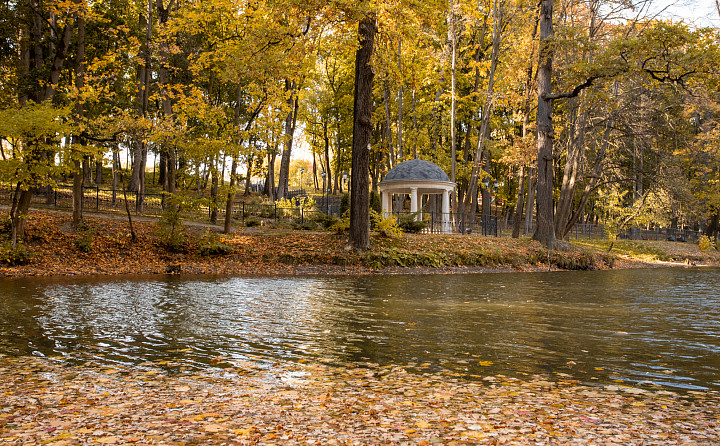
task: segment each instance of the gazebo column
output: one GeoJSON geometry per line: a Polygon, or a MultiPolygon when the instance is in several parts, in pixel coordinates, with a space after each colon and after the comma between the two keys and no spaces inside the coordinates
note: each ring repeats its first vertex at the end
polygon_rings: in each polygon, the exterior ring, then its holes
{"type": "Polygon", "coordinates": [[[445,189],[442,195],[442,233],[450,233],[450,199],[449,190],[445,189]]]}
{"type": "MultiPolygon", "coordinates": [[[[410,188],[411,194],[410,193],[411,209],[411,213],[415,213],[418,212],[419,206],[418,188],[416,187],[412,187],[410,188]]],[[[415,220],[419,220],[418,219],[419,216],[414,216],[415,220]]]]}
{"type": "Polygon", "coordinates": [[[381,191],[381,196],[382,208],[383,218],[387,218],[391,213],[392,211],[390,208],[391,201],[390,200],[390,192],[386,190],[381,191]]]}

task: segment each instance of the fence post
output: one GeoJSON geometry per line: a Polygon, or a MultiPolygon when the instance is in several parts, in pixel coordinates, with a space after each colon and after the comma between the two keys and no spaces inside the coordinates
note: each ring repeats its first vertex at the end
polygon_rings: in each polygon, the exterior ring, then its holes
{"type": "Polygon", "coordinates": [[[96,210],[99,210],[99,185],[97,185],[96,188],[96,210]]]}
{"type": "Polygon", "coordinates": [[[242,205],[242,221],[244,225],[245,223],[245,203],[243,200],[242,205]]]}

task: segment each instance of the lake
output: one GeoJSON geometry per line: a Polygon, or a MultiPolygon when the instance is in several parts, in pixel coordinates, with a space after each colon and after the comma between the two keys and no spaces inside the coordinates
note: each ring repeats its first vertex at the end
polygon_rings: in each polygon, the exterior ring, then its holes
{"type": "Polygon", "coordinates": [[[188,278],[167,275],[149,278],[124,278],[0,279],[0,353],[8,355],[61,355],[76,363],[89,360],[105,363],[140,364],[158,362],[169,369],[200,368],[250,362],[266,368],[277,362],[399,365],[414,373],[441,372],[472,380],[499,374],[519,377],[540,374],[574,379],[588,383],[613,383],[681,390],[720,389],[720,268],[656,268],[606,271],[445,275],[417,275],[330,277],[244,277],[188,278]]]}

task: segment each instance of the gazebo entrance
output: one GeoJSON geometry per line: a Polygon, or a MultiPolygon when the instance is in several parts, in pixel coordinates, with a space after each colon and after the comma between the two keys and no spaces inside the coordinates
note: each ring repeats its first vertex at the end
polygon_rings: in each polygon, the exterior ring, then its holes
{"type": "Polygon", "coordinates": [[[383,216],[387,216],[393,212],[392,196],[399,194],[410,196],[410,213],[417,213],[416,218],[419,219],[422,208],[422,199],[424,195],[442,195],[440,212],[441,232],[446,233],[452,233],[452,225],[450,209],[450,194],[456,189],[456,184],[450,181],[446,173],[438,166],[428,161],[413,159],[399,164],[388,173],[379,185],[382,201],[383,216]]]}

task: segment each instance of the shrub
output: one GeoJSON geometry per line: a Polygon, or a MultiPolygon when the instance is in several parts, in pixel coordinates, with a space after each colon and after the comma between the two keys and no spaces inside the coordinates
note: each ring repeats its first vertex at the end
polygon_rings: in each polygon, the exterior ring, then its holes
{"type": "Polygon", "coordinates": [[[319,229],[317,223],[310,220],[307,220],[303,222],[295,221],[292,225],[293,229],[300,230],[315,230],[319,229]]]}
{"type": "Polygon", "coordinates": [[[349,211],[350,207],[350,194],[348,193],[344,193],[341,198],[340,207],[340,214],[343,215],[347,211],[349,211]]]}
{"type": "Polygon", "coordinates": [[[198,254],[204,257],[214,257],[228,255],[234,253],[234,248],[230,245],[224,242],[222,238],[215,234],[209,232],[199,241],[198,254]]]}
{"type": "Polygon", "coordinates": [[[397,224],[404,232],[409,233],[418,233],[427,227],[427,222],[420,220],[415,220],[419,214],[417,211],[416,213],[408,214],[401,215],[399,219],[397,224]]]}
{"type": "Polygon", "coordinates": [[[14,249],[8,242],[0,250],[0,263],[2,263],[11,266],[15,266],[28,264],[33,259],[34,253],[23,244],[18,243],[14,249]]]}
{"type": "Polygon", "coordinates": [[[381,198],[379,193],[375,191],[371,191],[370,194],[369,201],[370,199],[370,209],[374,211],[378,214],[382,214],[382,203],[381,198]]]}
{"type": "Polygon", "coordinates": [[[160,244],[168,250],[172,252],[186,252],[188,248],[188,242],[183,223],[182,212],[186,210],[190,210],[198,204],[191,199],[181,194],[171,194],[166,197],[165,208],[157,226],[157,234],[160,240],[160,244]]]}
{"type": "Polygon", "coordinates": [[[343,213],[342,219],[336,219],[335,223],[332,224],[329,229],[341,234],[345,233],[350,227],[350,218],[349,213],[350,215],[349,209],[343,213]]]}
{"type": "Polygon", "coordinates": [[[371,210],[370,212],[370,216],[373,229],[382,235],[389,238],[399,238],[402,234],[402,229],[398,226],[396,216],[391,215],[387,218],[383,218],[382,214],[371,210]]]}
{"type": "Polygon", "coordinates": [[[76,249],[82,252],[88,253],[92,251],[92,245],[93,239],[97,232],[96,228],[91,226],[86,223],[81,223],[80,227],[77,229],[78,237],[74,242],[76,249]]]}
{"type": "Polygon", "coordinates": [[[334,224],[338,222],[338,218],[320,212],[315,214],[311,219],[315,221],[324,229],[330,229],[334,224]]]}
{"type": "Polygon", "coordinates": [[[699,250],[703,252],[706,251],[712,247],[712,244],[708,236],[704,235],[698,239],[698,246],[699,250]]]}
{"type": "Polygon", "coordinates": [[[247,219],[245,222],[245,226],[248,227],[256,227],[261,226],[261,221],[258,219],[247,219]]]}
{"type": "Polygon", "coordinates": [[[9,215],[5,215],[1,217],[0,218],[0,234],[5,234],[10,235],[12,231],[12,223],[10,218],[9,215]]]}

